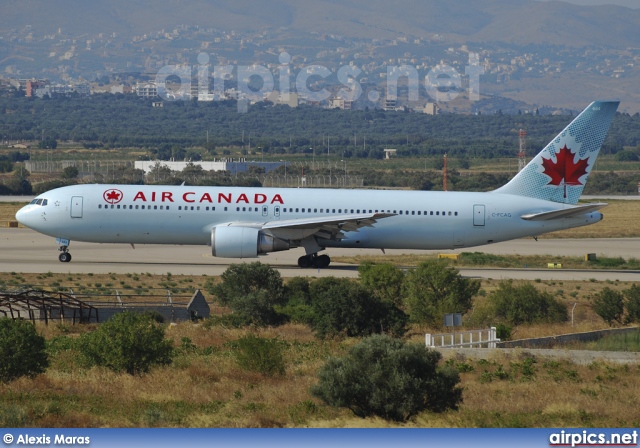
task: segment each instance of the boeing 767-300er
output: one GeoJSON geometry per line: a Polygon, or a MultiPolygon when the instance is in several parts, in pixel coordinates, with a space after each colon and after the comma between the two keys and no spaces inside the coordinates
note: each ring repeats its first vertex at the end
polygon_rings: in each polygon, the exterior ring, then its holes
{"type": "Polygon", "coordinates": [[[476,246],[596,223],[604,217],[598,210],[606,203],[577,204],[619,103],[598,101],[592,103],[536,156],[505,186],[490,192],[450,192],[317,189],[117,185],[76,185],[55,189],[42,194],[17,212],[16,217],[21,224],[57,239],[61,262],[70,262],[69,244],[71,240],[103,243],[209,245],[214,257],[237,258],[254,258],[267,253],[302,247],[306,254],[297,260],[300,267],[327,267],[330,262],[329,256],[317,254],[328,248],[427,249],[451,249],[476,246]]]}

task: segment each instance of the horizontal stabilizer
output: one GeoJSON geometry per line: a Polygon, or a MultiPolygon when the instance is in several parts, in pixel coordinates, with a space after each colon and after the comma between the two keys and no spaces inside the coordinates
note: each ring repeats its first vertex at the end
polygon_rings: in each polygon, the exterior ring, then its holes
{"type": "Polygon", "coordinates": [[[591,203],[564,209],[532,214],[522,215],[521,218],[530,221],[544,221],[574,217],[598,210],[608,205],[607,203],[591,203]]]}

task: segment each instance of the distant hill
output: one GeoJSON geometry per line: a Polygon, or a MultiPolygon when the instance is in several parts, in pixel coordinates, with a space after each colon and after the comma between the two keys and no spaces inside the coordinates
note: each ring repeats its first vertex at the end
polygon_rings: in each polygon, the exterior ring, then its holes
{"type": "Polygon", "coordinates": [[[533,44],[548,44],[578,47],[592,45],[621,48],[638,46],[640,41],[640,9],[632,9],[619,6],[579,6],[558,1],[544,2],[532,0],[459,0],[453,1],[431,0],[359,0],[121,0],[55,0],[3,0],[0,4],[0,29],[18,29],[28,25],[41,32],[53,33],[62,27],[64,34],[80,36],[86,33],[115,33],[132,36],[174,27],[181,24],[207,26],[225,30],[254,30],[277,27],[362,38],[392,38],[407,34],[425,38],[440,34],[459,42],[506,42],[520,45],[533,44]]]}

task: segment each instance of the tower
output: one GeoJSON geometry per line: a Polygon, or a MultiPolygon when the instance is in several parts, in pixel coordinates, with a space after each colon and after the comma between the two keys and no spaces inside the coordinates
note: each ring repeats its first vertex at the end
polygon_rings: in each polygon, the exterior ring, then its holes
{"type": "Polygon", "coordinates": [[[519,141],[518,164],[518,171],[521,171],[526,165],[526,136],[527,134],[525,130],[521,129],[519,131],[519,141]]]}

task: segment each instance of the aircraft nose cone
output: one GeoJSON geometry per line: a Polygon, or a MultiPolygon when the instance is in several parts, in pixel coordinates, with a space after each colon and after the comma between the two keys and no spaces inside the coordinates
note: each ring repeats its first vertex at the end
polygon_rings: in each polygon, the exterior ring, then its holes
{"type": "Polygon", "coordinates": [[[28,218],[29,214],[27,208],[29,206],[26,206],[17,211],[17,212],[15,216],[16,219],[19,223],[28,227],[29,225],[29,220],[28,218]]]}

